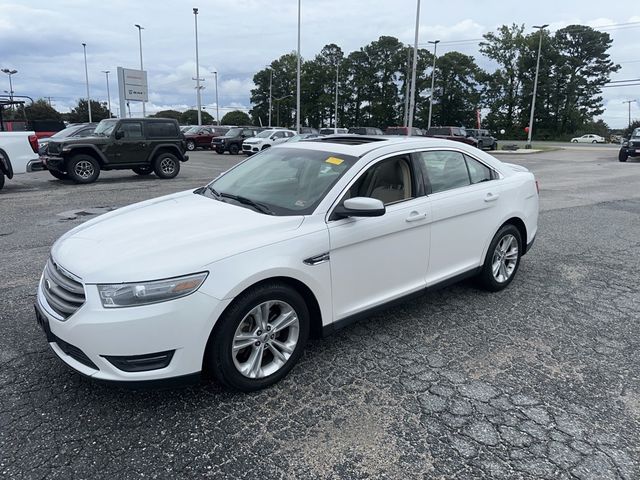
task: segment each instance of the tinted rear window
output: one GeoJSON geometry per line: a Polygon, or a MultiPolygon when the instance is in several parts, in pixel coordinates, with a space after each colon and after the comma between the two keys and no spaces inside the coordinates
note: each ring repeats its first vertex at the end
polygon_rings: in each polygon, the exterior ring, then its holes
{"type": "Polygon", "coordinates": [[[450,130],[449,128],[439,127],[433,127],[428,129],[426,134],[429,135],[448,135],[450,134],[450,130]]]}
{"type": "Polygon", "coordinates": [[[149,137],[177,137],[177,132],[175,123],[171,122],[149,122],[146,126],[147,133],[149,137]]]}

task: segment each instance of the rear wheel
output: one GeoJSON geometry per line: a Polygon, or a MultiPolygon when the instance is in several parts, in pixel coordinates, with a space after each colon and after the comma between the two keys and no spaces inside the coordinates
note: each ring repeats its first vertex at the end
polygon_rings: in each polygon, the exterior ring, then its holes
{"type": "Polygon", "coordinates": [[[299,293],[285,284],[273,282],[256,287],[239,296],[225,312],[219,320],[215,330],[211,334],[204,363],[218,381],[229,387],[246,392],[258,390],[274,384],[283,378],[300,358],[308,338],[310,321],[307,305],[299,293]]]}
{"type": "Polygon", "coordinates": [[[69,175],[63,172],[58,171],[54,170],[48,170],[51,175],[56,178],[62,180],[67,180],[69,179],[69,175]]]}
{"type": "Polygon", "coordinates": [[[131,170],[135,173],[142,176],[151,174],[153,172],[153,168],[150,166],[143,166],[139,167],[135,167],[131,170]]]}
{"type": "Polygon", "coordinates": [[[5,182],[4,175],[1,171],[0,173],[0,191],[3,187],[5,182]]]}
{"type": "Polygon", "coordinates": [[[86,184],[95,182],[100,174],[100,166],[94,157],[84,154],[79,154],[72,157],[67,164],[67,174],[72,181],[81,184],[86,184]]]}
{"type": "Polygon", "coordinates": [[[160,178],[165,179],[169,179],[173,178],[177,176],[180,170],[180,163],[176,156],[168,152],[162,152],[157,155],[154,164],[154,171],[156,175],[160,178]]]}
{"type": "Polygon", "coordinates": [[[484,289],[491,291],[498,291],[507,287],[514,278],[520,263],[522,248],[522,239],[519,231],[513,224],[507,224],[500,229],[493,239],[489,247],[481,273],[479,275],[479,280],[484,289]]]}
{"type": "Polygon", "coordinates": [[[225,150],[226,149],[218,147],[215,149],[216,153],[221,155],[224,154],[225,150]]]}
{"type": "Polygon", "coordinates": [[[596,144],[597,142],[598,141],[594,140],[593,139],[592,144],[596,144]]]}
{"type": "Polygon", "coordinates": [[[624,150],[620,150],[619,154],[618,159],[620,162],[626,162],[628,158],[628,153],[624,150]]]}
{"type": "Polygon", "coordinates": [[[235,144],[233,144],[229,146],[229,153],[233,155],[237,155],[239,152],[239,146],[235,144]]]}

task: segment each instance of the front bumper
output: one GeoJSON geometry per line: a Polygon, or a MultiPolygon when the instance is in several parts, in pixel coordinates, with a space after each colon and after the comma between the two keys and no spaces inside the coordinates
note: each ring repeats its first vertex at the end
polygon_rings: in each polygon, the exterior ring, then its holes
{"type": "Polygon", "coordinates": [[[193,376],[202,370],[203,357],[209,336],[214,324],[231,300],[221,301],[198,291],[186,297],[166,302],[137,307],[106,309],[101,305],[96,285],[84,285],[86,301],[78,310],[65,320],[50,307],[42,291],[43,285],[41,278],[36,299],[36,315],[44,329],[51,348],[62,361],[83,375],[104,381],[133,383],[164,380],[193,376]],[[162,368],[138,371],[125,371],[118,367],[113,357],[138,359],[147,355],[171,352],[168,365],[162,368]]]}
{"type": "Polygon", "coordinates": [[[636,146],[635,145],[631,145],[626,147],[622,147],[620,152],[626,152],[627,156],[632,157],[640,156],[640,144],[636,146]]]}
{"type": "Polygon", "coordinates": [[[260,151],[260,145],[248,144],[243,144],[242,147],[243,153],[248,154],[256,153],[260,151]]]}
{"type": "Polygon", "coordinates": [[[48,155],[46,156],[41,156],[40,159],[43,169],[63,172],[65,171],[64,166],[64,159],[61,157],[48,155]]]}

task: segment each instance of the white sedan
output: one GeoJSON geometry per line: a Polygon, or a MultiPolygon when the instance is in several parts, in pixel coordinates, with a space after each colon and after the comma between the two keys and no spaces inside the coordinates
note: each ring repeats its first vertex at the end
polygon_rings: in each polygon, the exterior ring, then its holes
{"type": "Polygon", "coordinates": [[[584,136],[572,138],[571,141],[573,143],[605,143],[605,138],[598,135],[592,134],[585,134],[584,136]]]}
{"type": "Polygon", "coordinates": [[[245,160],[204,187],[142,202],[102,215],[69,231],[54,244],[37,290],[36,315],[54,352],[73,369],[96,379],[122,382],[189,380],[206,371],[228,387],[248,391],[264,388],[284,378],[300,357],[310,334],[329,333],[387,303],[470,276],[491,292],[503,289],[514,279],[522,256],[531,248],[537,232],[538,194],[536,179],[525,167],[503,163],[483,151],[463,144],[435,138],[409,137],[332,136],[308,142],[289,143],[266,150],[245,160]]]}

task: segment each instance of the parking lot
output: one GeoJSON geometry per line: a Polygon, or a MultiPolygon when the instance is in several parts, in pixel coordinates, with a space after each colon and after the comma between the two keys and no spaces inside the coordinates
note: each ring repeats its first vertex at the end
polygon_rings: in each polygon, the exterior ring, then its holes
{"type": "Polygon", "coordinates": [[[69,370],[49,348],[33,316],[35,288],[53,242],[64,232],[101,212],[160,195],[200,186],[244,157],[195,151],[175,180],[141,177],[127,171],[103,172],[96,184],[82,185],[58,181],[45,172],[15,177],[0,194],[0,299],[0,478],[349,478],[457,478],[640,479],[640,294],[640,161],[618,162],[615,146],[578,146],[534,155],[498,153],[500,160],[525,165],[537,175],[541,190],[540,227],[534,248],[525,256],[512,286],[494,295],[476,289],[472,282],[463,282],[366,318],[330,337],[311,341],[299,365],[279,385],[251,395],[229,392],[212,383],[177,390],[129,391],[94,383],[69,370]]]}

